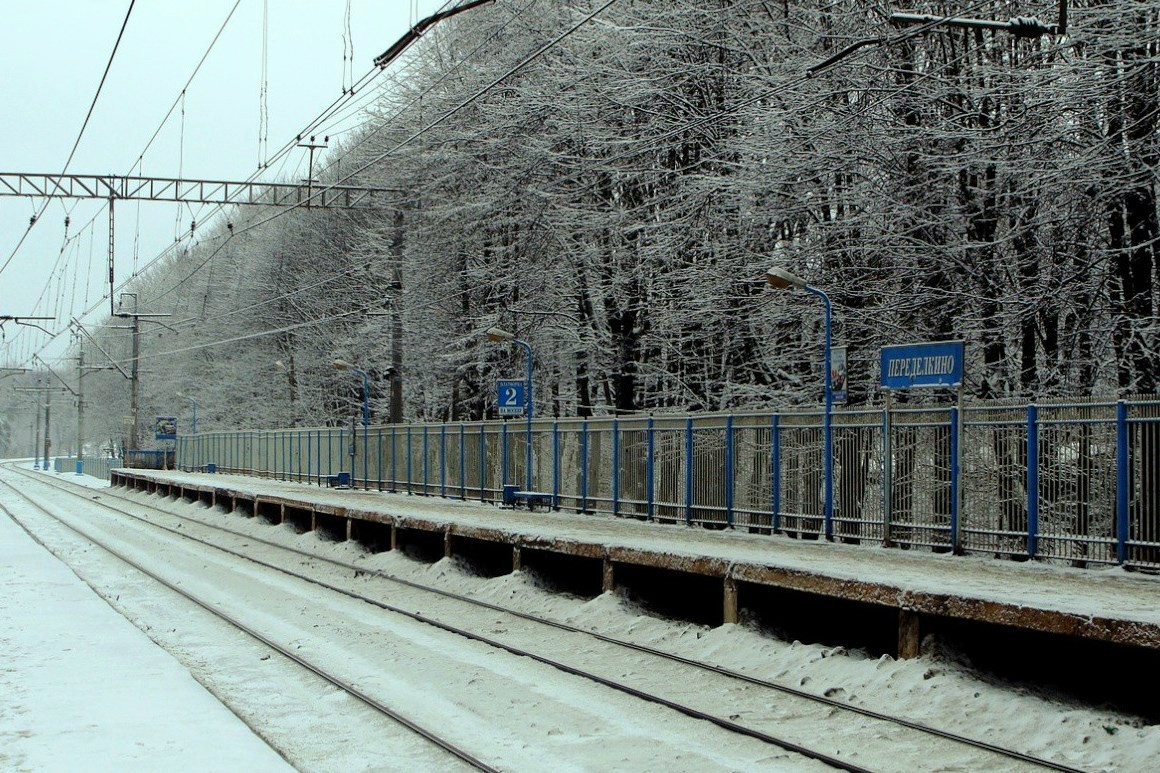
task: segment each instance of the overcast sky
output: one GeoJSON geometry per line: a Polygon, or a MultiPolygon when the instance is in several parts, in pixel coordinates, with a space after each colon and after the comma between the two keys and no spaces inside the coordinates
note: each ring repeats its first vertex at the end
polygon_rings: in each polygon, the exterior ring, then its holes
{"type": "MultiPolygon", "coordinates": [[[[243,180],[258,170],[264,0],[136,0],[106,81],[68,172],[72,174],[105,174],[243,180]],[[148,150],[139,169],[133,167],[236,4],[236,10],[178,106],[148,150]]],[[[130,5],[130,0],[30,0],[5,4],[0,69],[0,172],[60,173],[77,138],[130,5]]],[[[439,0],[266,0],[268,153],[272,155],[341,95],[345,86],[373,69],[373,59],[404,34],[410,25],[448,4],[439,0]],[[353,41],[353,65],[343,65],[353,41]],[[350,38],[345,39],[348,7],[350,38]]],[[[0,196],[0,266],[12,259],[0,275],[0,315],[57,315],[52,330],[66,326],[69,317],[97,305],[89,320],[101,318],[100,294],[107,291],[108,218],[103,201],[54,200],[16,251],[41,200],[0,196]],[[65,215],[71,220],[66,242],[65,215]]],[[[176,204],[123,202],[116,207],[116,274],[119,283],[171,245],[177,233],[188,231],[192,213],[176,204]]],[[[49,340],[47,335],[5,323],[1,365],[17,365],[49,340]]],[[[264,179],[305,178],[306,150],[297,150],[269,169],[264,179]]],[[[361,120],[357,114],[325,131],[335,136],[361,120]]]]}

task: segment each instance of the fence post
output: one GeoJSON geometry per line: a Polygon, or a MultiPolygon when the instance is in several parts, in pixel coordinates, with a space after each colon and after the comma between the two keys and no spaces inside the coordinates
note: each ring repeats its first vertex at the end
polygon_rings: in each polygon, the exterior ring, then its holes
{"type": "Polygon", "coordinates": [[[686,419],[685,438],[685,517],[687,526],[692,524],[692,515],[694,488],[694,426],[693,419],[690,417],[686,419]]]}
{"type": "Polygon", "coordinates": [[[382,427],[377,428],[377,491],[382,492],[383,488],[383,434],[382,427]]]}
{"type": "Polygon", "coordinates": [[[655,424],[653,416],[648,416],[646,427],[646,510],[648,520],[653,520],[655,513],[654,468],[655,462],[655,424]]]}
{"type": "Polygon", "coordinates": [[[502,423],[501,442],[501,476],[500,487],[506,486],[509,473],[508,446],[508,433],[507,422],[505,418],[502,423]]]}
{"type": "Polygon", "coordinates": [[[779,414],[773,414],[771,418],[771,523],[774,534],[780,530],[780,419],[779,414]]]}
{"type": "Polygon", "coordinates": [[[612,480],[612,507],[613,515],[619,515],[620,505],[620,446],[619,423],[618,418],[613,418],[612,423],[612,462],[611,466],[612,480]]]}
{"type": "Polygon", "coordinates": [[[424,424],[422,435],[422,493],[425,497],[429,492],[429,425],[424,424]]]}
{"type": "Polygon", "coordinates": [[[560,476],[560,444],[559,421],[554,419],[552,433],[552,503],[553,509],[559,510],[559,497],[561,485],[560,476]]]}
{"type": "Polygon", "coordinates": [[[363,427],[363,473],[364,491],[369,489],[369,428],[368,424],[364,422],[363,427]]]}
{"type": "Polygon", "coordinates": [[[460,492],[460,499],[466,501],[466,452],[465,425],[461,422],[459,426],[459,470],[460,492]]]}
{"type": "Polygon", "coordinates": [[[397,425],[392,424],[391,431],[391,484],[390,491],[396,494],[398,490],[397,483],[397,429],[397,425]]]}
{"type": "Polygon", "coordinates": [[[893,499],[893,462],[892,439],[892,391],[888,389],[885,392],[885,404],[883,413],[882,434],[882,452],[883,504],[882,508],[883,522],[883,547],[890,547],[892,543],[891,535],[893,499]]]}
{"type": "Polygon", "coordinates": [[[730,414],[726,417],[725,430],[725,468],[724,473],[726,521],[728,526],[732,529],[734,519],[733,515],[734,497],[734,417],[730,414]]]}
{"type": "Polygon", "coordinates": [[[485,486],[486,470],[486,425],[482,420],[480,424],[479,447],[479,480],[480,498],[481,502],[486,500],[485,486]]]}
{"type": "Polygon", "coordinates": [[[409,424],[406,429],[405,439],[406,447],[406,458],[405,463],[408,494],[413,494],[413,452],[412,429],[409,424]]]}
{"type": "Polygon", "coordinates": [[[589,441],[588,434],[589,430],[588,419],[584,418],[582,422],[581,431],[581,446],[580,453],[581,479],[580,483],[581,487],[580,508],[581,513],[587,513],[588,485],[588,447],[589,441]]]}
{"type": "Polygon", "coordinates": [[[1038,519],[1039,513],[1038,492],[1039,484],[1037,406],[1033,402],[1027,406],[1027,483],[1028,533],[1027,550],[1029,557],[1033,558],[1037,555],[1038,519]]]}
{"type": "Polygon", "coordinates": [[[959,453],[960,417],[960,410],[956,405],[950,408],[950,433],[949,437],[950,447],[950,540],[953,554],[961,554],[959,519],[960,509],[959,495],[960,463],[959,453]]]}
{"type": "Polygon", "coordinates": [[[1129,500],[1130,468],[1127,402],[1119,399],[1116,405],[1116,514],[1117,562],[1122,565],[1128,560],[1127,548],[1129,525],[1129,500]]]}
{"type": "Polygon", "coordinates": [[[440,496],[446,498],[446,424],[441,422],[440,427],[440,496]]]}

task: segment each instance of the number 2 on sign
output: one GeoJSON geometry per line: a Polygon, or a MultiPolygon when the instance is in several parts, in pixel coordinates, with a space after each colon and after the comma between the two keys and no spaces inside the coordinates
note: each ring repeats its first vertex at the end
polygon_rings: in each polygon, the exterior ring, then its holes
{"type": "Polygon", "coordinates": [[[520,404],[517,401],[518,391],[516,388],[509,386],[503,388],[503,397],[502,404],[505,406],[517,406],[520,404]]]}

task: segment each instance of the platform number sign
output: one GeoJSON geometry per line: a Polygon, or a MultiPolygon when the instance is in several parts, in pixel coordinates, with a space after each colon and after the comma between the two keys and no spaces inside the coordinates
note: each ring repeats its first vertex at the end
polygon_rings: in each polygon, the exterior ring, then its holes
{"type": "Polygon", "coordinates": [[[497,399],[499,416],[521,416],[525,415],[526,385],[523,380],[497,380],[497,399]]]}

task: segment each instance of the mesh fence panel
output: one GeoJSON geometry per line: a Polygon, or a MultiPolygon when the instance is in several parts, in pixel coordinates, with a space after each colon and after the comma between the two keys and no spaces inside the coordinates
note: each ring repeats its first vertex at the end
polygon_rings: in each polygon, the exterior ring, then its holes
{"type": "Polygon", "coordinates": [[[1132,405],[1127,420],[1127,430],[1130,462],[1127,471],[1128,525],[1126,561],[1135,566],[1154,568],[1160,567],[1160,403],[1132,405]]]}
{"type": "MultiPolygon", "coordinates": [[[[907,406],[893,410],[838,410],[833,415],[833,536],[844,542],[876,541],[941,550],[951,547],[956,513],[962,550],[1087,564],[1119,562],[1145,568],[1160,568],[1160,401],[1146,400],[1118,403],[1093,401],[1033,405],[997,402],[963,408],[957,450],[951,408],[907,406]]],[[[550,420],[535,420],[531,437],[533,490],[556,494],[560,508],[721,527],[725,526],[814,538],[824,533],[823,417],[817,411],[793,413],[550,420]]],[[[177,439],[178,464],[184,469],[216,469],[315,483],[346,470],[368,488],[498,501],[504,484],[527,487],[528,431],[524,422],[482,422],[469,424],[384,426],[353,433],[346,427],[207,433],[177,439]]]]}
{"type": "Polygon", "coordinates": [[[1015,408],[983,408],[967,408],[964,412],[960,485],[962,489],[963,515],[961,521],[963,550],[1011,554],[1027,554],[1027,497],[1026,484],[1027,430],[1025,411],[1015,408]]]}
{"type": "Polygon", "coordinates": [[[1040,406],[1037,423],[1038,507],[1038,556],[1068,559],[1078,563],[1090,561],[1105,563],[1115,561],[1117,555],[1115,533],[1116,509],[1116,430],[1108,405],[1040,406]]]}
{"type": "Polygon", "coordinates": [[[952,435],[949,412],[945,410],[895,410],[891,416],[891,475],[888,540],[894,544],[947,548],[951,547],[951,441],[952,435]]]}

